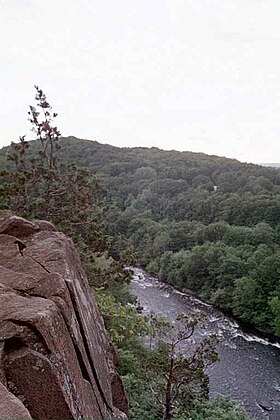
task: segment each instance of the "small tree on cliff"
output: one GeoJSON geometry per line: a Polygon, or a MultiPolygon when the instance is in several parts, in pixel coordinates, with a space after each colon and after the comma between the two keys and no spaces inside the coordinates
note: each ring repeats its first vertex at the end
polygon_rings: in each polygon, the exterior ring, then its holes
{"type": "Polygon", "coordinates": [[[8,159],[11,163],[10,170],[2,171],[2,183],[0,191],[1,201],[14,212],[24,217],[33,218],[43,218],[51,221],[72,237],[76,242],[90,244],[91,250],[101,252],[105,250],[107,245],[107,239],[102,232],[101,217],[105,207],[103,201],[104,191],[99,182],[88,170],[78,167],[74,164],[64,164],[60,162],[58,154],[60,147],[59,141],[61,135],[54,122],[58,114],[53,111],[44,92],[36,85],[35,107],[31,105],[28,113],[30,122],[37,139],[35,143],[30,143],[25,140],[25,136],[21,136],[18,143],[12,142],[8,159]]]}
{"type": "Polygon", "coordinates": [[[44,93],[38,86],[35,86],[36,92],[36,106],[30,106],[29,117],[32,126],[32,130],[35,134],[40,143],[40,147],[38,147],[29,154],[30,146],[29,142],[25,141],[25,136],[20,137],[18,143],[12,142],[8,159],[13,163],[10,171],[5,173],[7,181],[2,188],[2,195],[6,199],[6,203],[12,210],[25,216],[42,215],[48,218],[52,202],[52,194],[55,183],[58,179],[58,164],[57,153],[59,146],[58,142],[60,135],[57,127],[53,126],[53,121],[58,115],[52,112],[52,108],[48,102],[44,93]]]}
{"type": "Polygon", "coordinates": [[[190,346],[190,341],[194,335],[196,327],[203,328],[202,317],[201,313],[194,314],[182,314],[177,317],[179,324],[178,328],[174,324],[170,324],[161,319],[151,316],[151,323],[153,334],[154,345],[156,346],[158,357],[151,360],[148,366],[148,370],[152,379],[155,373],[162,379],[153,387],[151,378],[151,390],[160,405],[163,409],[163,419],[172,419],[174,411],[187,413],[191,406],[191,402],[195,399],[208,396],[208,377],[205,372],[206,368],[218,360],[218,355],[215,349],[217,338],[214,336],[210,336],[201,340],[196,346],[190,346]]]}
{"type": "Polygon", "coordinates": [[[54,122],[59,115],[53,111],[47,99],[45,93],[36,85],[35,106],[30,106],[28,114],[32,129],[36,136],[37,142],[27,142],[24,136],[20,137],[18,142],[11,142],[6,169],[0,172],[0,199],[1,205],[24,217],[49,220],[67,234],[71,236],[79,250],[90,281],[93,280],[105,286],[107,282],[116,281],[125,281],[130,276],[129,272],[122,269],[124,265],[130,262],[132,258],[128,251],[119,261],[106,258],[101,258],[101,263],[97,264],[97,256],[108,250],[109,239],[103,232],[103,217],[108,207],[105,201],[105,191],[100,182],[88,169],[80,168],[74,163],[67,163],[60,161],[59,156],[61,134],[54,122]]]}

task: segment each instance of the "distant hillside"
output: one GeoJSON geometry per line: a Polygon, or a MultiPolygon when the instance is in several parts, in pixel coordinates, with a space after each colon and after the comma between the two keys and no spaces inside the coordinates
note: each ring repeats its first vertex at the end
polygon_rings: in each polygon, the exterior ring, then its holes
{"type": "MultiPolygon", "coordinates": [[[[275,225],[279,222],[280,206],[280,172],[273,168],[268,168],[258,165],[243,163],[236,160],[215,156],[211,156],[201,153],[170,151],[166,151],[155,148],[122,148],[101,144],[95,141],[83,140],[71,137],[61,139],[60,159],[64,162],[75,162],[80,165],[90,168],[92,172],[102,178],[108,190],[109,197],[115,200],[118,206],[123,210],[133,202],[133,207],[140,211],[150,211],[153,218],[157,219],[194,220],[208,224],[216,221],[223,220],[231,224],[244,225],[250,226],[262,221],[275,225]]],[[[8,147],[0,151],[0,164],[3,154],[8,154],[8,147]]],[[[35,147],[37,142],[32,142],[35,147]]]]}
{"type": "Polygon", "coordinates": [[[68,137],[61,140],[61,159],[70,162],[76,162],[81,165],[88,167],[96,174],[102,177],[108,189],[109,194],[123,210],[133,201],[136,209],[143,211],[150,211],[155,219],[168,218],[178,220],[196,220],[205,223],[211,223],[222,219],[232,224],[253,225],[261,221],[266,221],[275,226],[280,213],[280,174],[278,170],[257,165],[242,163],[236,160],[199,153],[170,151],[165,151],[155,148],[120,148],[101,144],[95,141],[82,140],[72,137],[68,137]]]}
{"type": "Polygon", "coordinates": [[[262,166],[269,167],[280,168],[280,163],[261,163],[260,165],[262,166]]]}

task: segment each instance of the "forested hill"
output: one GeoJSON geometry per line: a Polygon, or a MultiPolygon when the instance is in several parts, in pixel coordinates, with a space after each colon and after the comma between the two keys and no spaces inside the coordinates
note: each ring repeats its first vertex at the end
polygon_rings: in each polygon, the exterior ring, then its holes
{"type": "MultiPolygon", "coordinates": [[[[206,300],[263,330],[280,335],[280,170],[251,164],[241,163],[235,160],[199,153],[166,151],[155,148],[120,148],[70,137],[61,139],[60,159],[64,162],[73,162],[89,168],[96,176],[101,177],[107,189],[110,201],[114,203],[105,221],[106,231],[112,238],[111,255],[116,256],[129,246],[133,247],[137,255],[138,263],[144,265],[150,271],[176,286],[190,289],[206,300]]],[[[2,148],[2,156],[7,152],[2,148]]]]}
{"type": "Polygon", "coordinates": [[[155,219],[168,218],[174,220],[196,220],[205,223],[209,223],[220,220],[224,220],[231,224],[246,225],[250,226],[264,221],[274,226],[279,222],[280,206],[279,198],[280,188],[280,171],[270,168],[265,168],[257,165],[241,163],[235,160],[200,153],[169,151],[165,151],[155,148],[119,148],[108,145],[104,145],[94,141],[80,140],[73,137],[63,139],[62,143],[61,156],[68,161],[73,161],[91,168],[95,174],[103,177],[108,188],[110,196],[114,198],[122,209],[126,208],[135,200],[134,207],[141,211],[150,211],[155,219]]]}
{"type": "Polygon", "coordinates": [[[228,310],[241,319],[251,323],[261,329],[280,334],[280,170],[242,163],[231,159],[198,153],[159,150],[155,148],[119,148],[71,137],[61,140],[61,159],[90,167],[96,175],[103,178],[110,198],[115,201],[116,206],[111,212],[106,223],[108,233],[114,238],[111,252],[115,256],[129,245],[137,252],[139,262],[163,279],[177,286],[188,288],[219,307],[228,310]]]}
{"type": "MultiPolygon", "coordinates": [[[[260,222],[265,222],[274,227],[278,225],[280,217],[280,170],[252,164],[242,163],[236,160],[199,153],[171,151],[164,151],[157,148],[120,148],[101,144],[95,141],[81,140],[74,137],[61,138],[60,144],[61,148],[60,157],[62,161],[73,162],[91,169],[93,173],[102,178],[108,190],[109,196],[115,200],[119,208],[124,210],[130,207],[141,213],[148,211],[154,220],[166,219],[179,221],[184,220],[201,222],[207,224],[223,220],[232,225],[253,226],[260,222]]],[[[8,153],[8,147],[0,150],[0,165],[4,155],[8,153]]]]}

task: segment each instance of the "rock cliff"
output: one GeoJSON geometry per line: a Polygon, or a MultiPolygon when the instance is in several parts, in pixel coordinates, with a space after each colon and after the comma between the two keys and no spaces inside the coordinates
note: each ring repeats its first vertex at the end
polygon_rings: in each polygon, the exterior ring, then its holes
{"type": "Polygon", "coordinates": [[[113,366],[115,355],[106,336],[103,321],[99,313],[81,265],[79,257],[70,239],[56,230],[52,224],[42,221],[30,222],[5,211],[0,213],[0,419],[23,419],[96,419],[125,418],[128,411],[127,402],[122,384],[113,366]]]}

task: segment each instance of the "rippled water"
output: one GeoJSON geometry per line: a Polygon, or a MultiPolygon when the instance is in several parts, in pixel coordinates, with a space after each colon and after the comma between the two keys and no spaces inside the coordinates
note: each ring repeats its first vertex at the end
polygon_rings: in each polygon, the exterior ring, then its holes
{"type": "Polygon", "coordinates": [[[217,334],[220,338],[218,349],[220,361],[208,368],[208,372],[210,379],[210,390],[212,394],[221,393],[230,396],[243,406],[251,418],[259,419],[280,420],[280,343],[271,343],[267,340],[244,332],[236,321],[229,318],[213,307],[188,294],[180,292],[151,276],[143,270],[135,268],[131,287],[133,292],[138,298],[145,312],[153,311],[174,322],[178,314],[192,310],[200,310],[206,314],[205,330],[198,330],[194,338],[194,343],[203,335],[211,332],[217,334]],[[263,410],[262,405],[272,411],[263,410]]]}

